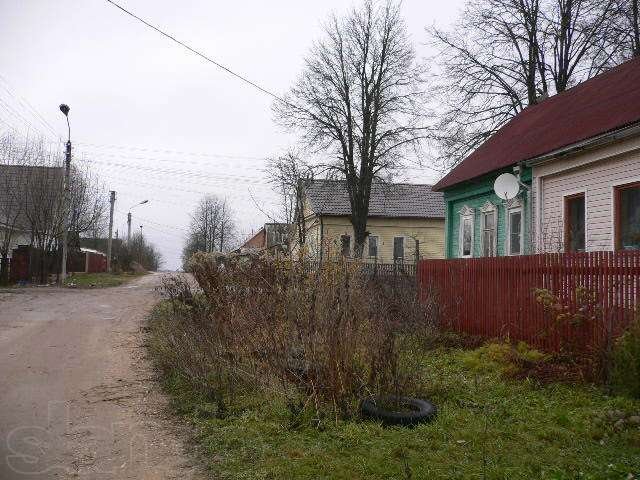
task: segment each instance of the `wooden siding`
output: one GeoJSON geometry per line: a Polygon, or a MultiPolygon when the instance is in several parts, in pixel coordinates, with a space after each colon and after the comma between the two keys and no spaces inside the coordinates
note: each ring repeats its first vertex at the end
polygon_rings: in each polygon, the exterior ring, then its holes
{"type": "MultiPolygon", "coordinates": [[[[420,242],[420,258],[433,258],[437,259],[444,258],[444,220],[385,218],[369,218],[367,228],[371,236],[378,236],[378,254],[377,261],[383,263],[393,263],[393,246],[395,237],[404,237],[404,261],[409,262],[415,262],[415,238],[420,242]]],[[[351,235],[351,248],[353,252],[353,230],[349,217],[324,217],[324,243],[330,246],[331,251],[340,252],[340,236],[345,235],[351,235]]],[[[368,242],[364,249],[364,257],[368,257],[368,242]]]]}
{"type": "Polygon", "coordinates": [[[633,320],[639,299],[640,275],[640,252],[619,251],[570,254],[550,254],[514,257],[468,259],[428,260],[419,262],[417,275],[420,298],[424,301],[436,293],[441,313],[441,324],[444,328],[489,338],[498,337],[524,341],[536,347],[556,352],[569,344],[593,352],[590,347],[601,346],[622,332],[628,323],[633,320]],[[566,313],[583,315],[581,322],[558,322],[535,298],[534,288],[545,288],[558,298],[566,313]],[[595,296],[595,306],[585,309],[585,304],[579,300],[578,288],[583,288],[595,296]],[[595,322],[584,317],[591,314],[597,315],[595,322]]]}
{"type": "Polygon", "coordinates": [[[640,139],[636,138],[553,162],[534,167],[534,197],[542,207],[537,213],[536,220],[538,232],[537,240],[538,252],[560,252],[564,250],[564,200],[566,196],[578,193],[585,193],[586,251],[614,250],[613,190],[615,186],[640,181],[640,139]]]}
{"type": "MultiPolygon", "coordinates": [[[[367,226],[370,235],[379,237],[378,252],[378,259],[369,259],[384,263],[393,263],[393,239],[397,236],[405,236],[405,262],[415,262],[415,244],[414,239],[418,238],[420,245],[420,258],[430,258],[439,259],[444,258],[445,253],[444,236],[444,219],[413,219],[391,218],[369,218],[367,226]]],[[[313,257],[319,258],[321,240],[332,255],[340,254],[340,235],[351,235],[351,248],[353,252],[353,228],[348,216],[323,216],[321,222],[319,217],[315,215],[306,199],[303,210],[306,221],[306,243],[308,251],[313,257]]],[[[368,258],[368,243],[364,245],[364,258],[368,258]]],[[[297,242],[294,241],[293,253],[297,252],[297,242]]]]}
{"type": "MultiPolygon", "coordinates": [[[[505,255],[506,249],[506,237],[507,233],[505,217],[506,211],[504,203],[493,191],[493,184],[497,176],[502,173],[512,173],[513,169],[509,169],[497,171],[489,175],[476,179],[475,183],[466,183],[446,190],[445,195],[447,223],[446,254],[447,258],[455,258],[459,257],[460,212],[465,206],[474,210],[473,258],[482,256],[481,235],[481,209],[488,201],[497,207],[497,256],[505,255]]],[[[520,197],[523,219],[523,254],[531,251],[530,245],[531,233],[530,210],[527,192],[523,191],[520,197]]],[[[530,184],[531,176],[531,169],[525,168],[522,173],[522,181],[530,184]]]]}

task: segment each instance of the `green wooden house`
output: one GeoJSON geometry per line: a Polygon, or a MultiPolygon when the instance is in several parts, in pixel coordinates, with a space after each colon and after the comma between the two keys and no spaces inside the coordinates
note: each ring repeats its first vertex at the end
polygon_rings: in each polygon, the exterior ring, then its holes
{"type": "Polygon", "coordinates": [[[529,254],[533,251],[532,232],[532,170],[513,153],[513,145],[520,146],[517,140],[521,114],[514,118],[438,182],[432,189],[444,192],[445,208],[445,257],[450,258],[465,258],[529,254]],[[519,178],[521,185],[519,194],[512,200],[505,202],[494,193],[494,181],[501,173],[512,173],[519,178]]]}
{"type": "Polygon", "coordinates": [[[431,189],[444,192],[445,208],[445,254],[447,258],[519,255],[537,252],[575,252],[640,248],[640,56],[527,108],[513,118],[452,170],[431,189]],[[518,175],[520,182],[519,194],[512,200],[505,203],[494,194],[493,183],[499,175],[506,172],[518,175]]]}
{"type": "Polygon", "coordinates": [[[520,172],[516,166],[516,173],[525,187],[521,188],[520,194],[513,200],[505,202],[494,193],[493,186],[496,177],[504,172],[514,173],[513,168],[500,169],[481,176],[445,187],[438,187],[444,192],[445,206],[445,254],[447,258],[463,258],[510,255],[519,255],[529,253],[531,249],[531,221],[531,198],[529,194],[531,182],[531,169],[524,167],[520,172]]]}

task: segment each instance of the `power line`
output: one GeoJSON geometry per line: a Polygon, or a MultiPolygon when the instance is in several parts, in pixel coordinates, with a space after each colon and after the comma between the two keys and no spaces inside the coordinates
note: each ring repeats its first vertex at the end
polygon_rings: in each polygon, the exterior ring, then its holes
{"type": "MultiPolygon", "coordinates": [[[[39,128],[34,126],[31,122],[24,117],[18,112],[10,105],[0,98],[0,107],[7,112],[15,117],[16,119],[21,120],[24,125],[32,129],[44,137],[52,138],[49,135],[42,132],[39,128]]],[[[60,143],[58,142],[52,142],[55,143],[60,143]]]]}
{"type": "Polygon", "coordinates": [[[175,181],[175,176],[194,179],[207,180],[207,183],[197,182],[184,182],[194,184],[207,185],[211,183],[228,183],[247,184],[264,186],[269,185],[269,182],[264,180],[260,177],[255,177],[239,175],[227,175],[209,174],[205,172],[160,168],[143,165],[135,165],[112,162],[91,158],[92,159],[81,158],[79,161],[89,166],[95,165],[106,166],[121,169],[139,171],[149,174],[156,174],[164,178],[170,177],[171,182],[175,181]]]}
{"type": "Polygon", "coordinates": [[[16,99],[23,108],[23,110],[27,111],[41,122],[42,125],[45,126],[55,137],[59,136],[55,129],[27,99],[15,92],[15,91],[5,77],[0,74],[0,81],[4,82],[3,88],[15,99],[16,99]]]}
{"type": "MultiPolygon", "coordinates": [[[[133,160],[140,160],[144,162],[170,163],[172,165],[198,165],[210,167],[229,169],[245,170],[254,172],[258,171],[262,172],[265,167],[252,165],[238,165],[231,163],[219,163],[213,164],[209,162],[196,162],[191,160],[187,160],[183,162],[176,161],[175,159],[127,155],[123,155],[104,153],[96,153],[91,151],[83,150],[80,153],[86,157],[89,161],[93,162],[106,163],[110,160],[102,160],[103,158],[108,157],[116,159],[123,159],[128,161],[133,160]]],[[[146,165],[137,165],[146,169],[146,165]]],[[[131,165],[135,167],[135,164],[126,163],[127,165],[131,165]]]]}
{"type": "MultiPolygon", "coordinates": [[[[129,146],[105,145],[82,142],[75,142],[76,145],[94,146],[100,150],[108,148],[155,153],[162,153],[175,155],[201,157],[224,158],[234,160],[252,160],[269,161],[270,157],[258,157],[209,153],[188,152],[166,149],[153,149],[129,146]]],[[[135,160],[161,162],[176,164],[176,160],[167,158],[158,158],[154,156],[136,156],[125,154],[97,152],[90,148],[82,150],[91,158],[110,157],[121,158],[127,160],[135,160]]],[[[220,168],[232,168],[242,170],[263,171],[265,167],[259,168],[252,165],[240,165],[229,163],[218,163],[213,165],[209,162],[202,162],[189,160],[181,163],[187,163],[190,165],[214,166],[220,168]]],[[[405,169],[415,171],[441,173],[438,169],[424,165],[418,165],[416,166],[407,166],[405,169]]]]}
{"type": "Polygon", "coordinates": [[[124,145],[102,144],[76,141],[73,144],[94,147],[97,149],[113,149],[138,151],[152,153],[159,153],[186,156],[197,156],[204,157],[221,158],[233,160],[268,160],[268,157],[252,156],[233,155],[213,153],[189,152],[170,149],[156,149],[143,147],[129,146],[124,145]]]}
{"type": "MultiPolygon", "coordinates": [[[[162,192],[163,196],[168,196],[164,193],[168,191],[175,192],[182,192],[192,194],[196,194],[200,196],[205,196],[217,193],[213,191],[205,191],[182,188],[178,188],[173,186],[144,182],[136,179],[126,178],[111,175],[107,173],[106,177],[116,181],[116,183],[122,183],[134,186],[138,189],[146,187],[156,192],[162,192]]],[[[226,198],[245,198],[244,196],[237,194],[237,188],[235,193],[220,195],[226,198]]]]}
{"type": "Polygon", "coordinates": [[[112,0],[105,0],[123,12],[144,24],[172,41],[176,43],[228,73],[251,86],[281,102],[288,104],[284,99],[243,76],[233,71],[229,68],[212,59],[206,55],[193,48],[145,20],[128,10],[112,0]]]}
{"type": "MultiPolygon", "coordinates": [[[[151,220],[147,218],[136,215],[135,218],[154,224],[160,227],[164,227],[173,229],[178,230],[183,232],[187,232],[189,231],[185,228],[165,224],[151,220]]],[[[128,215],[128,212],[120,211],[122,210],[115,209],[117,212],[123,215],[128,215]]]]}

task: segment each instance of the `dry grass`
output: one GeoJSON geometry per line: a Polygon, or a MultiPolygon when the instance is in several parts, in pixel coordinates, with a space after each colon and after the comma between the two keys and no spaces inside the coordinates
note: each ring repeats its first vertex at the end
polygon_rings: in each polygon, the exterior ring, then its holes
{"type": "Polygon", "coordinates": [[[181,278],[166,280],[163,290],[174,313],[155,347],[160,353],[162,367],[182,372],[205,393],[216,400],[220,412],[224,412],[228,402],[247,391],[260,390],[283,398],[296,416],[312,409],[319,423],[322,417],[347,418],[355,414],[360,400],[366,396],[413,394],[417,389],[413,351],[420,346],[417,333],[429,334],[433,320],[416,300],[414,291],[403,288],[397,289],[372,282],[360,272],[357,264],[329,263],[316,270],[301,262],[265,258],[225,257],[223,261],[218,257],[203,254],[194,256],[191,267],[198,286],[197,292],[181,278]],[[408,328],[413,335],[405,335],[408,328]]]}

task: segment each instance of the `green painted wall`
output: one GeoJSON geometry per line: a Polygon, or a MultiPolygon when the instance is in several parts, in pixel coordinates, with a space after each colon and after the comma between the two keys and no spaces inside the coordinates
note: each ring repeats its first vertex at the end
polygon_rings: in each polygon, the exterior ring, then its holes
{"type": "MultiPolygon", "coordinates": [[[[459,256],[459,243],[460,211],[465,205],[474,209],[474,257],[481,257],[481,219],[480,210],[488,200],[498,207],[497,223],[497,254],[501,256],[505,254],[506,234],[506,225],[505,218],[506,212],[504,203],[493,191],[493,184],[496,177],[502,173],[512,172],[512,168],[496,171],[468,182],[454,186],[444,191],[444,196],[446,204],[446,226],[445,251],[447,258],[455,258],[459,256]]],[[[523,210],[524,220],[523,224],[524,246],[524,253],[527,253],[531,229],[530,224],[530,196],[523,187],[520,194],[523,210]]],[[[524,169],[521,176],[521,182],[531,186],[531,169],[524,169]]]]}

